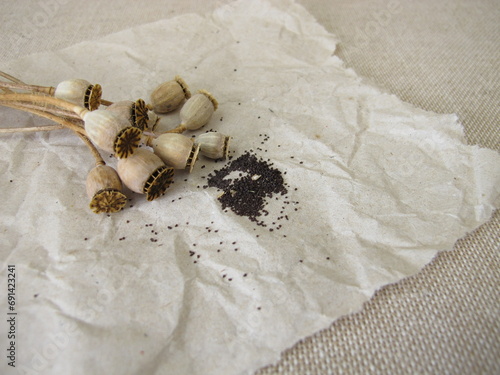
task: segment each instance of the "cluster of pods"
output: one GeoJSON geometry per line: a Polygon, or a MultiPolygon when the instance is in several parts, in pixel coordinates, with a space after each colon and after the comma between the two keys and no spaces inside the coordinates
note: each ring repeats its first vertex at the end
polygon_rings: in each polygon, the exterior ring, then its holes
{"type": "Polygon", "coordinates": [[[213,159],[227,158],[230,137],[218,132],[207,132],[192,138],[181,133],[199,129],[208,123],[218,105],[217,101],[207,90],[200,90],[192,95],[185,81],[177,75],[173,80],[163,83],[153,90],[148,104],[144,100],[111,102],[102,99],[102,90],[99,84],[94,85],[83,79],[74,79],[61,82],[55,87],[47,87],[27,85],[14,82],[3,86],[8,92],[0,95],[0,103],[19,109],[31,108],[30,112],[42,115],[74,130],[81,137],[94,152],[96,164],[87,175],[86,188],[90,201],[90,209],[96,213],[110,213],[122,210],[128,200],[123,191],[123,184],[136,193],[144,194],[148,201],[154,200],[164,194],[172,182],[175,169],[187,169],[190,173],[200,154],[213,159]],[[161,134],[156,131],[157,125],[165,115],[179,108],[180,125],[161,134]],[[96,149],[110,153],[117,158],[116,169],[106,164],[96,149]],[[29,89],[30,94],[16,94],[11,89],[29,89]],[[37,113],[37,105],[45,105],[43,113],[37,113]]]}

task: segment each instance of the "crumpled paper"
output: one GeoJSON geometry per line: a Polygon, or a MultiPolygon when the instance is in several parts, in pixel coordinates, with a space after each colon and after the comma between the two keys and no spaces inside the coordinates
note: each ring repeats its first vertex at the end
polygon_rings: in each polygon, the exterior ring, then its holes
{"type": "MultiPolygon", "coordinates": [[[[109,216],[90,213],[83,182],[94,161],[78,138],[64,130],[35,134],[14,134],[0,138],[0,186],[3,197],[0,246],[3,278],[8,264],[16,264],[19,321],[17,371],[30,374],[244,374],[277,360],[282,351],[300,339],[330,325],[336,318],[359,310],[378,288],[418,272],[439,250],[451,250],[455,241],[489,219],[500,203],[500,156],[494,151],[466,145],[463,130],[456,116],[426,112],[364,83],[333,54],[337,40],[298,5],[286,0],[236,1],[204,17],[188,14],[119,32],[96,41],[81,43],[60,51],[35,55],[3,65],[2,69],[32,84],[54,85],[65,79],[79,77],[103,85],[105,99],[114,101],[144,97],[160,83],[180,74],[193,90],[205,88],[212,92],[220,104],[210,123],[196,134],[211,129],[230,135],[234,159],[250,149],[283,173],[289,193],[267,200],[268,224],[282,216],[280,229],[272,231],[230,211],[225,213],[217,199],[220,190],[203,187],[210,172],[225,165],[200,158],[192,174],[179,172],[167,195],[151,203],[131,192],[126,210],[109,216]]],[[[0,110],[1,127],[46,123],[15,111],[0,110]]],[[[178,121],[178,111],[168,117],[173,127],[178,121]]],[[[2,373],[12,370],[2,360],[2,373]]],[[[102,153],[111,166],[116,162],[102,153]]]]}

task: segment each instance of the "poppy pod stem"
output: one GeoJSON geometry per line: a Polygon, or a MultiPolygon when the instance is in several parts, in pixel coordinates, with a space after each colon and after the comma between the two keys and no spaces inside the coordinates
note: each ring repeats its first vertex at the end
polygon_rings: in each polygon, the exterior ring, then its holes
{"type": "MultiPolygon", "coordinates": [[[[59,124],[60,125],[55,125],[43,127],[24,128],[20,131],[30,131],[51,130],[58,129],[62,127],[68,128],[72,130],[82,139],[89,149],[91,153],[94,157],[96,161],[96,165],[104,165],[105,163],[100,154],[93,144],[88,138],[85,133],[85,131],[82,127],[67,119],[56,115],[51,113],[45,112],[41,110],[21,108],[17,105],[12,103],[8,103],[6,104],[2,104],[16,109],[21,109],[39,116],[47,118],[59,124]]],[[[10,133],[14,132],[19,129],[1,129],[0,132],[3,133],[10,133]]]]}
{"type": "Polygon", "coordinates": [[[45,111],[37,109],[32,109],[24,107],[15,102],[2,102],[0,98],[0,105],[6,106],[12,108],[17,109],[43,117],[58,123],[79,133],[86,135],[85,131],[82,126],[61,117],[45,111]]]}
{"type": "Polygon", "coordinates": [[[106,164],[99,152],[94,145],[87,136],[84,135],[80,133],[76,132],[76,133],[89,149],[91,153],[95,159],[95,162],[96,166],[105,165],[107,165],[106,164]]]}
{"type": "Polygon", "coordinates": [[[49,96],[32,94],[14,93],[16,94],[0,94],[0,101],[5,102],[25,102],[37,104],[50,104],[60,108],[74,113],[81,118],[89,111],[81,106],[68,102],[64,100],[49,96]]]}
{"type": "Polygon", "coordinates": [[[0,133],[11,133],[30,132],[49,131],[56,130],[65,128],[65,126],[59,124],[57,125],[53,125],[37,126],[33,127],[11,128],[4,128],[0,129],[0,133]]]}
{"type": "Polygon", "coordinates": [[[164,132],[165,133],[175,133],[179,134],[184,132],[187,128],[182,124],[181,124],[177,126],[177,127],[164,132]]]}
{"type": "Polygon", "coordinates": [[[49,105],[45,104],[37,104],[26,102],[18,102],[15,104],[22,108],[39,110],[51,113],[62,117],[76,119],[80,120],[79,116],[73,112],[72,112],[49,105]]]}
{"type": "Polygon", "coordinates": [[[6,73],[2,71],[0,71],[0,76],[9,80],[16,83],[24,84],[24,82],[23,82],[17,78],[6,73]]]}
{"type": "Polygon", "coordinates": [[[100,103],[105,106],[109,106],[115,103],[112,102],[107,100],[101,99],[100,98],[100,103]]]}
{"type": "Polygon", "coordinates": [[[28,91],[33,92],[43,93],[48,95],[53,96],[53,95],[55,91],[55,87],[48,87],[44,86],[30,85],[22,83],[0,82],[0,87],[9,89],[20,90],[28,91]]]}

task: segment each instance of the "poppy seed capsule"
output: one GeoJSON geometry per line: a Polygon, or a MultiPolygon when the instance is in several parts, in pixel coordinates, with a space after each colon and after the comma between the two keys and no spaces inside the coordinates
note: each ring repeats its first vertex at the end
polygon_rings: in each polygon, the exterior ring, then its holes
{"type": "Polygon", "coordinates": [[[134,153],[139,144],[141,139],[142,131],[136,127],[130,126],[128,119],[109,111],[103,109],[85,113],[83,117],[86,132],[89,138],[100,148],[108,152],[112,153],[119,158],[125,158],[134,153]]]}
{"type": "Polygon", "coordinates": [[[154,153],[160,157],[166,164],[176,169],[184,169],[188,168],[190,173],[191,172],[197,159],[199,149],[199,145],[195,144],[192,139],[181,134],[171,133],[165,133],[154,139],[151,143],[154,153]]]}
{"type": "Polygon", "coordinates": [[[98,165],[89,172],[87,176],[86,185],[87,195],[91,200],[89,205],[91,210],[95,213],[113,213],[122,210],[125,205],[127,200],[126,196],[122,192],[122,183],[116,171],[111,167],[104,165],[98,165]]]}
{"type": "Polygon", "coordinates": [[[170,112],[176,109],[184,99],[190,99],[191,94],[187,85],[181,77],[176,76],[174,80],[163,83],[153,90],[150,96],[151,104],[154,112],[162,114],[170,112]]]}
{"type": "Polygon", "coordinates": [[[139,99],[135,101],[124,101],[116,102],[107,107],[106,110],[113,112],[119,115],[128,119],[131,125],[140,129],[140,130],[144,130],[147,126],[148,121],[149,117],[148,114],[148,110],[145,103],[143,99],[139,99]]]}
{"type": "Polygon", "coordinates": [[[120,159],[117,164],[118,173],[121,179],[126,186],[133,191],[142,194],[146,194],[147,201],[151,201],[162,195],[170,185],[172,183],[174,172],[173,168],[167,167],[159,157],[149,150],[143,149],[137,149],[132,156],[125,159],[120,159]]]}
{"type": "Polygon", "coordinates": [[[59,83],[55,89],[54,93],[54,97],[76,104],[92,111],[99,107],[102,93],[102,87],[98,84],[93,85],[89,82],[82,79],[71,79],[59,83]]]}
{"type": "Polygon", "coordinates": [[[200,128],[207,123],[218,106],[217,100],[208,92],[204,90],[199,90],[197,94],[193,95],[183,106],[180,112],[181,123],[180,127],[190,130],[195,130],[200,128]]]}
{"type": "Polygon", "coordinates": [[[212,159],[216,159],[227,158],[228,153],[229,149],[229,145],[230,137],[220,133],[216,132],[208,132],[197,136],[196,141],[200,147],[200,153],[205,156],[212,159]]]}

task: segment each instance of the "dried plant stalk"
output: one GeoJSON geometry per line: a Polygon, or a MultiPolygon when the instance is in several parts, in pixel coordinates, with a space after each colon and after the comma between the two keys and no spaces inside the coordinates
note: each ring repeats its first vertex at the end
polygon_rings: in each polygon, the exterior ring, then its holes
{"type": "Polygon", "coordinates": [[[30,85],[22,83],[0,82],[0,87],[9,89],[14,90],[22,90],[31,92],[35,92],[42,93],[52,96],[55,92],[55,88],[53,87],[49,87],[33,85],[30,85]]]}
{"type": "Polygon", "coordinates": [[[16,103],[6,102],[2,102],[0,99],[0,105],[6,106],[12,108],[21,110],[49,119],[75,131],[76,132],[81,134],[86,135],[84,128],[82,126],[78,125],[73,122],[58,116],[45,111],[34,109],[29,109],[19,105],[16,103]]]}
{"type": "Polygon", "coordinates": [[[51,125],[39,126],[32,127],[12,128],[4,128],[0,129],[0,133],[9,133],[30,132],[49,131],[66,128],[65,127],[65,126],[59,124],[55,125],[51,125]]]}
{"type": "Polygon", "coordinates": [[[17,78],[6,73],[2,71],[0,71],[0,76],[1,76],[13,82],[21,84],[26,84],[17,78]]]}
{"type": "Polygon", "coordinates": [[[15,94],[0,94],[0,102],[2,102],[2,105],[7,105],[6,102],[26,102],[29,104],[41,105],[42,104],[49,104],[76,114],[81,118],[83,118],[84,114],[88,112],[88,110],[82,107],[72,103],[56,98],[49,96],[44,95],[28,94],[17,93],[15,94]]]}

